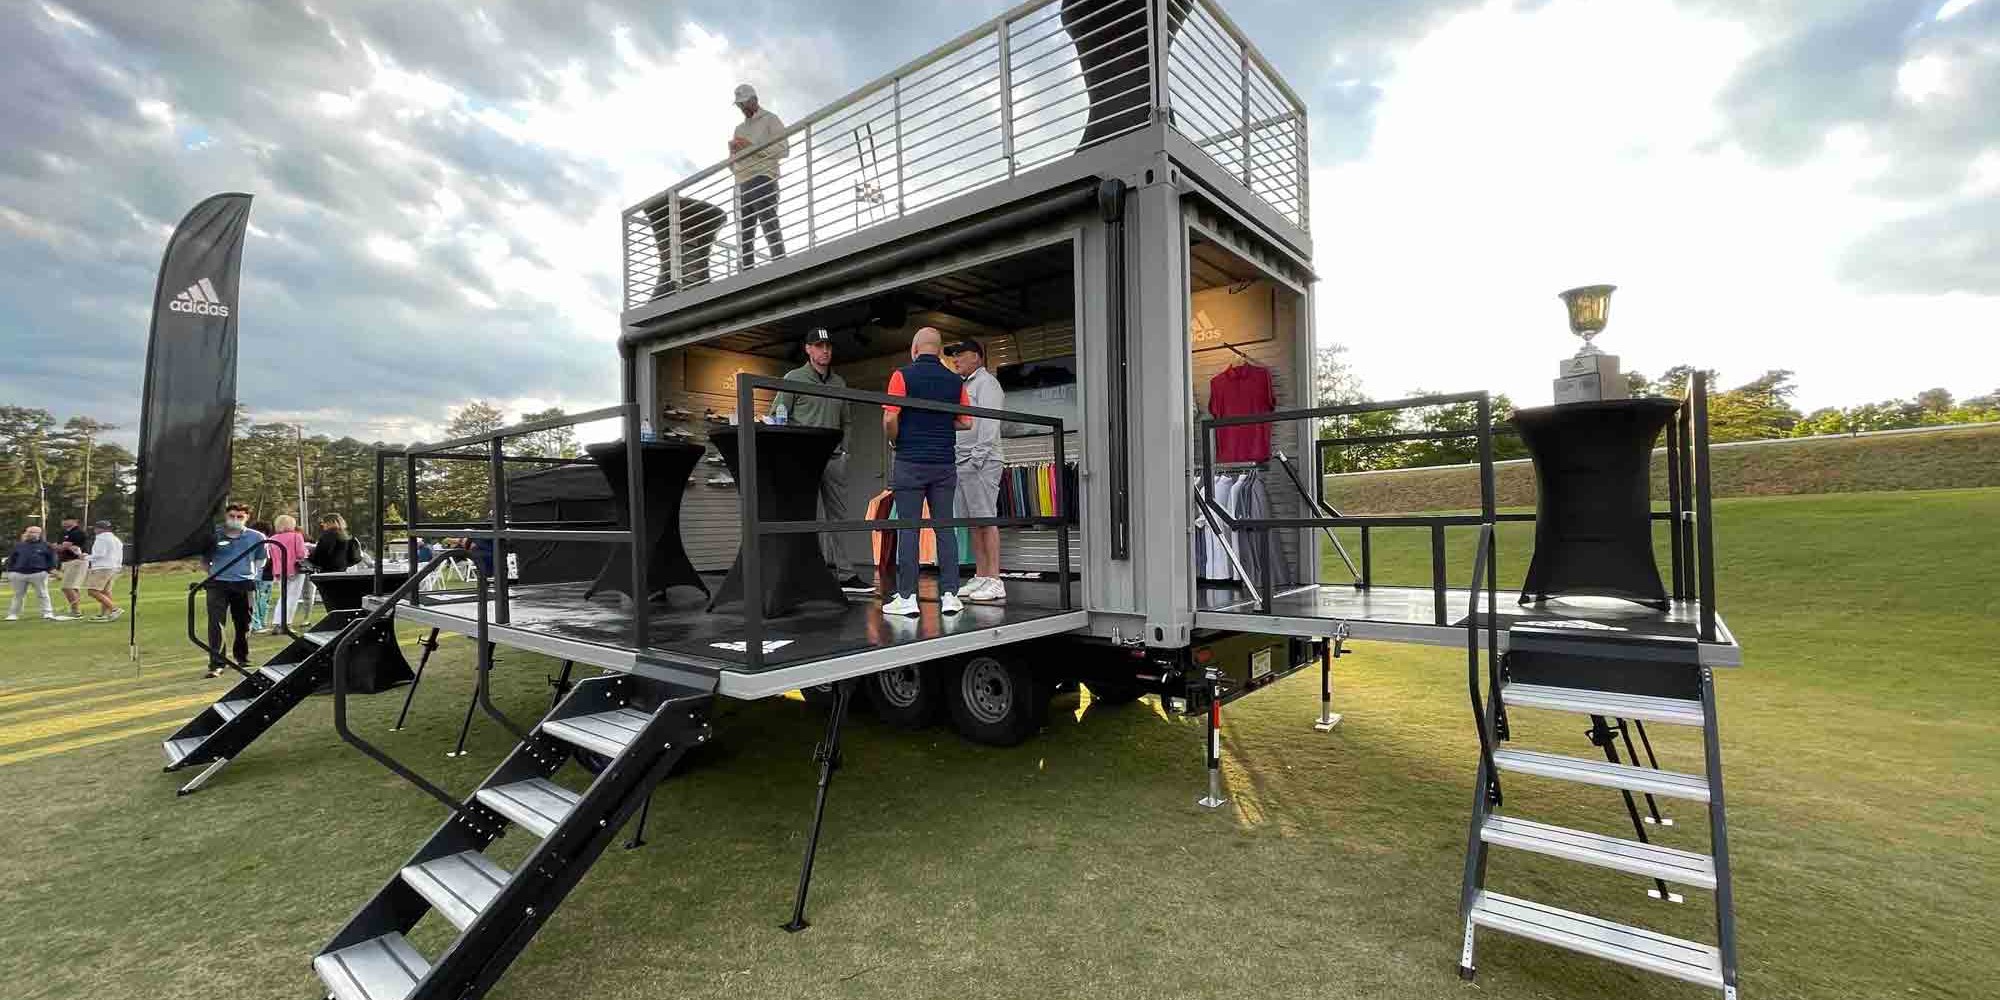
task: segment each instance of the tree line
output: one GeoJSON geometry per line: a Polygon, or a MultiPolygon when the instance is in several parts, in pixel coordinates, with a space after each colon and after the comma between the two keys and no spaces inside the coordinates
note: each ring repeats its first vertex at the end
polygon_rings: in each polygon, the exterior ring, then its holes
{"type": "MultiPolygon", "coordinates": [[[[1683,365],[1670,368],[1653,380],[1638,372],[1625,373],[1630,395],[1685,398],[1695,374],[1702,374],[1707,380],[1710,441],[1717,443],[2000,421],[2000,390],[1959,401],[1943,388],[1928,389],[1915,397],[1842,407],[1825,407],[1803,414],[1790,402],[1797,390],[1792,370],[1774,369],[1738,386],[1723,388],[1718,371],[1683,365]]],[[[1330,449],[1327,460],[1327,472],[1352,472],[1477,462],[1477,439],[1469,435],[1445,440],[1377,441],[1330,449]]],[[[1369,412],[1321,422],[1321,438],[1382,438],[1415,432],[1472,431],[1477,427],[1477,404],[1468,403],[1415,410],[1369,412]]],[[[1369,401],[1338,345],[1317,349],[1313,383],[1320,406],[1369,401]]],[[[1527,457],[1519,438],[1505,433],[1494,437],[1495,460],[1527,457]]],[[[1513,413],[1514,403],[1503,392],[1493,397],[1493,416],[1499,421],[1513,413]]],[[[1414,397],[1434,394],[1418,388],[1405,395],[1414,397]]]]}
{"type": "MultiPolygon", "coordinates": [[[[45,409],[0,404],[0,523],[9,539],[30,523],[53,529],[63,517],[110,521],[121,534],[131,529],[136,487],[135,458],[129,449],[103,438],[120,428],[84,415],[60,419],[45,409]]],[[[312,434],[296,423],[257,420],[240,408],[234,429],[230,498],[251,505],[261,521],[287,513],[313,519],[328,513],[341,513],[356,536],[372,544],[377,533],[373,494],[376,451],[401,451],[403,444],[312,434]]],[[[420,461],[419,484],[424,518],[432,520],[483,520],[487,510],[487,465],[480,461],[420,461]]],[[[500,407],[475,399],[453,410],[444,432],[447,439],[492,432],[509,423],[500,407]]],[[[572,428],[564,427],[508,441],[508,454],[571,457],[581,453],[572,428]]],[[[402,464],[394,461],[386,472],[389,520],[400,521],[408,507],[402,464]]],[[[539,421],[564,416],[561,407],[521,414],[515,422],[539,421]]],[[[158,488],[173,489],[163,473],[158,488]]]]}

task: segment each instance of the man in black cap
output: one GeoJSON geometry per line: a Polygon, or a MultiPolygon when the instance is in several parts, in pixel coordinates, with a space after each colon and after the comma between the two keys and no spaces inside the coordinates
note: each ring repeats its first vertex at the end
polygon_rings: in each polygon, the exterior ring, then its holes
{"type": "MultiPolygon", "coordinates": [[[[975,417],[970,428],[956,431],[955,464],[958,481],[955,516],[964,517],[995,517],[1003,463],[999,444],[1001,424],[994,418],[975,417]]],[[[965,336],[944,350],[950,366],[964,380],[966,396],[972,406],[993,409],[1004,408],[1004,391],[986,365],[983,347],[978,340],[965,336]]],[[[958,594],[968,601],[997,603],[1005,601],[1005,585],[999,578],[999,528],[991,526],[968,528],[976,574],[961,587],[958,594]]]]}
{"type": "MultiPolygon", "coordinates": [[[[843,438],[823,471],[819,509],[823,520],[840,521],[848,518],[847,447],[848,415],[846,403],[839,399],[781,391],[774,397],[771,413],[785,423],[839,430],[843,438]]],[[[846,389],[844,378],[830,370],[833,356],[830,334],[824,327],[810,330],[803,341],[807,362],[785,374],[785,380],[846,389]]],[[[823,557],[845,589],[864,590],[869,588],[859,574],[860,564],[846,559],[839,534],[822,532],[820,540],[823,557]]]]}

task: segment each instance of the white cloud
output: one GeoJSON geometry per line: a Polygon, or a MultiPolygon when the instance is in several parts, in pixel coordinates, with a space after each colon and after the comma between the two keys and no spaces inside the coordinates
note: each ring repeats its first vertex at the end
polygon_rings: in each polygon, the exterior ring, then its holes
{"type": "Polygon", "coordinates": [[[365,246],[368,252],[375,257],[393,264],[404,265],[414,264],[418,258],[418,250],[406,241],[389,236],[377,234],[366,239],[365,246]]]}
{"type": "Polygon", "coordinates": [[[1949,62],[1943,57],[1934,53],[1921,56],[1904,63],[1898,70],[1897,79],[1899,93],[1910,102],[1920,104],[1929,98],[1946,90],[1948,86],[1949,62]]]}
{"type": "Polygon", "coordinates": [[[1906,394],[1942,382],[1958,391],[1985,391],[2000,354],[1989,335],[2000,315],[2000,300],[1968,296],[1868,296],[1845,288],[1836,275],[1844,248],[1913,209],[1866,193],[1885,163],[1859,130],[1834,130],[1817,156],[1795,169],[1773,169],[1720,141],[1716,98],[1757,42],[1741,25],[1687,13],[1662,0],[1604,4],[1559,0],[1531,10],[1498,1],[1452,19],[1402,54],[1384,90],[1369,151],[1358,163],[1314,172],[1319,336],[1348,345],[1356,371],[1374,394],[1491,387],[1526,405],[1547,402],[1557,361],[1575,350],[1556,291],[1594,281],[1620,284],[1602,347],[1649,375],[1681,362],[1722,369],[1724,380],[1744,381],[1771,367],[1797,370],[1805,407],[1906,394]]]}
{"type": "Polygon", "coordinates": [[[45,15],[63,27],[81,32],[89,36],[95,37],[99,34],[94,27],[66,8],[52,3],[44,2],[39,5],[45,15]]]}

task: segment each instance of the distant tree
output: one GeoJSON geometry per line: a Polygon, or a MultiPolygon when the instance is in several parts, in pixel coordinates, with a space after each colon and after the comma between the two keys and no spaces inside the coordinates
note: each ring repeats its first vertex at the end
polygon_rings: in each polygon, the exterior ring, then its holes
{"type": "MultiPolygon", "coordinates": [[[[440,467],[419,483],[423,492],[417,518],[424,521],[447,520],[485,520],[490,507],[488,468],[484,463],[465,461],[440,461],[425,464],[440,467]]],[[[445,438],[452,439],[489,433],[504,427],[504,414],[500,409],[483,400],[474,399],[453,413],[445,428],[445,438]]]]}
{"type": "Polygon", "coordinates": [[[1343,345],[1334,344],[1319,347],[1315,350],[1313,380],[1315,405],[1335,405],[1362,401],[1366,398],[1360,387],[1359,379],[1342,356],[1347,350],[1343,345]]]}
{"type": "Polygon", "coordinates": [[[1748,383],[1710,395],[1708,408],[1710,439],[1717,442],[1757,440],[1787,436],[1802,417],[1788,399],[1797,391],[1792,383],[1793,371],[1779,369],[1769,371],[1748,383]]]}
{"type": "Polygon", "coordinates": [[[0,487],[7,494],[0,502],[9,519],[0,537],[10,537],[19,530],[22,522],[32,519],[34,523],[48,525],[47,494],[51,474],[48,452],[50,436],[56,425],[54,417],[45,409],[16,406],[0,406],[0,460],[4,460],[4,472],[0,472],[0,487]]]}
{"type": "MultiPolygon", "coordinates": [[[[510,439],[510,453],[531,456],[573,458],[580,454],[574,426],[570,425],[527,434],[518,439],[510,439]]],[[[556,406],[541,411],[522,414],[521,423],[533,423],[567,416],[562,407],[556,406]]]]}

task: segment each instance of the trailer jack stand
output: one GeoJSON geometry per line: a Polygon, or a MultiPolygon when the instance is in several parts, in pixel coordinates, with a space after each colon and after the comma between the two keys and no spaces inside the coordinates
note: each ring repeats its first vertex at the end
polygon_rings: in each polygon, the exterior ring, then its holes
{"type": "Polygon", "coordinates": [[[796,933],[810,926],[805,917],[806,903],[832,775],[840,764],[839,742],[842,723],[854,690],[855,680],[836,682],[833,703],[829,715],[824,740],[814,748],[814,758],[820,767],[812,823],[808,833],[792,918],[781,926],[788,932],[796,933]]]}
{"type": "Polygon", "coordinates": [[[231,758],[223,757],[217,759],[209,764],[191,780],[176,791],[177,797],[190,795],[197,791],[229,762],[231,758]]]}
{"type": "MultiPolygon", "coordinates": [[[[478,701],[478,692],[476,688],[469,702],[457,741],[455,749],[445,755],[449,758],[457,758],[467,755],[465,745],[478,701]]],[[[489,642],[486,649],[486,653],[489,665],[491,663],[494,651],[494,644],[489,642]]]]}
{"type": "Polygon", "coordinates": [[[439,628],[433,627],[426,638],[420,641],[419,645],[423,651],[398,715],[396,723],[392,728],[392,732],[402,731],[413,699],[430,657],[438,648],[439,628]]]}
{"type": "Polygon", "coordinates": [[[1321,666],[1321,715],[1312,728],[1321,733],[1331,732],[1340,722],[1343,716],[1332,711],[1331,673],[1333,660],[1344,654],[1345,626],[1326,640],[1322,647],[1321,666]]]}
{"type": "Polygon", "coordinates": [[[1206,732],[1206,760],[1208,776],[1208,794],[1197,800],[1197,804],[1205,808],[1217,809],[1229,801],[1222,795],[1220,772],[1220,731],[1221,688],[1218,671],[1210,667],[1205,674],[1209,690],[1209,701],[1206,732]]]}
{"type": "Polygon", "coordinates": [[[633,836],[623,847],[628,850],[633,850],[645,845],[644,834],[647,821],[649,817],[651,797],[651,790],[648,790],[646,798],[642,805],[633,836]]]}

